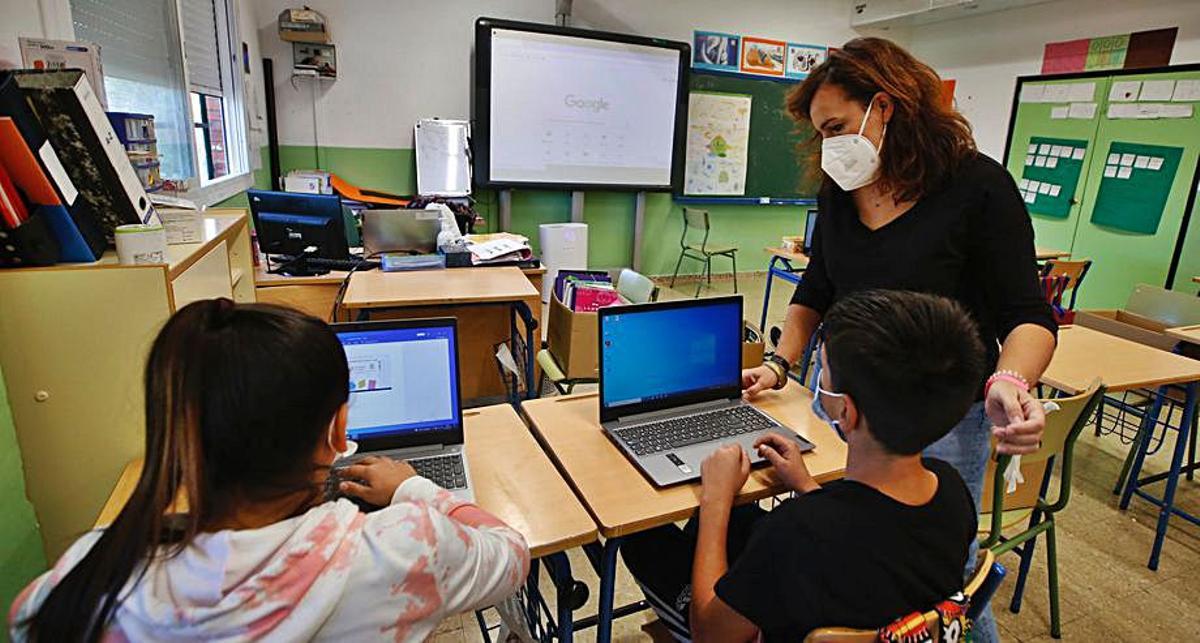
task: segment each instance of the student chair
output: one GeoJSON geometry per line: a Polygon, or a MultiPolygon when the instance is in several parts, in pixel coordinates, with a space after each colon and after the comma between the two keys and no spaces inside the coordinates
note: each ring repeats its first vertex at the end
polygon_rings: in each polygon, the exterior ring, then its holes
{"type": "MultiPolygon", "coordinates": [[[[707,283],[711,286],[712,272],[712,257],[717,256],[726,256],[732,261],[734,292],[738,292],[736,271],[736,254],[739,248],[734,245],[712,245],[708,243],[711,229],[709,211],[683,207],[684,226],[680,242],[681,250],[670,284],[673,288],[684,257],[704,262],[704,266],[701,275],[707,275],[707,283]],[[695,241],[699,237],[699,244],[695,241]],[[702,237],[699,236],[702,230],[702,237]]],[[[698,281],[695,297],[699,297],[704,280],[698,281]]]]}
{"type": "MultiPolygon", "coordinates": [[[[966,612],[967,619],[972,621],[976,619],[990,600],[1006,573],[1004,567],[995,561],[994,554],[987,550],[980,550],[979,561],[975,572],[965,585],[963,593],[969,602],[966,612]]],[[[814,630],[806,636],[803,643],[873,643],[890,640],[883,635],[884,628],[869,630],[838,627],[826,627],[814,630]]],[[[911,628],[914,634],[923,627],[929,636],[928,640],[934,643],[941,643],[946,640],[959,640],[959,638],[943,637],[941,615],[936,609],[925,612],[902,617],[897,622],[902,621],[911,628]],[[917,622],[918,617],[924,622],[917,622]]]]}
{"type": "Polygon", "coordinates": [[[980,518],[981,533],[987,531],[987,536],[980,544],[981,550],[989,549],[998,556],[1009,551],[1016,551],[1020,557],[1019,570],[1010,609],[1014,613],[1019,612],[1037,537],[1044,532],[1046,539],[1052,638],[1061,638],[1055,516],[1065,508],[1070,498],[1073,452],[1077,437],[1096,411],[1105,391],[1103,384],[1097,379],[1084,392],[1074,396],[1052,399],[1060,410],[1047,413],[1042,445],[1036,452],[1021,456],[1020,470],[1025,481],[1012,493],[1007,495],[1004,475],[1012,456],[993,454],[988,471],[993,484],[985,487],[981,506],[991,510],[980,518]],[[1050,503],[1051,473],[1056,459],[1061,459],[1061,472],[1056,499],[1050,503]],[[1003,531],[1027,519],[1028,523],[1024,530],[1014,535],[1004,536],[1003,531]]]}
{"type": "MultiPolygon", "coordinates": [[[[616,289],[619,295],[627,302],[637,304],[657,301],[659,290],[652,280],[644,275],[629,269],[622,269],[617,278],[616,289]]],[[[548,349],[543,347],[536,355],[536,360],[546,379],[550,380],[560,394],[566,395],[571,393],[576,385],[597,382],[597,378],[568,378],[548,349]]]]}
{"type": "Polygon", "coordinates": [[[1042,269],[1042,277],[1066,277],[1066,287],[1071,291],[1069,303],[1066,307],[1067,310],[1074,310],[1079,289],[1093,261],[1087,259],[1079,260],[1050,259],[1046,261],[1042,269]]]}

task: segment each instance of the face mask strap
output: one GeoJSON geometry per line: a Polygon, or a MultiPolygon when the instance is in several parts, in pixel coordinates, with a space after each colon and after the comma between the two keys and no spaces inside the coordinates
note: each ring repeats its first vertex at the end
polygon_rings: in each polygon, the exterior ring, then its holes
{"type": "Polygon", "coordinates": [[[874,100],[873,98],[868,102],[868,107],[865,114],[860,126],[858,133],[861,136],[865,130],[865,126],[870,114],[873,107],[874,100]]]}

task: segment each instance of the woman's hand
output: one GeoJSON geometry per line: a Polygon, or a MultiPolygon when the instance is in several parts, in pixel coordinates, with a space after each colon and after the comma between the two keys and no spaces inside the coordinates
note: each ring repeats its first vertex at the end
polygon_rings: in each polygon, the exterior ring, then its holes
{"type": "Polygon", "coordinates": [[[778,384],[778,377],[775,371],[765,365],[760,366],[742,371],[742,386],[744,390],[744,395],[748,398],[752,398],[762,391],[771,389],[778,384]]]}
{"type": "Polygon", "coordinates": [[[1013,383],[1003,380],[992,381],[985,402],[985,410],[993,425],[993,434],[998,440],[997,451],[1002,454],[1014,455],[1032,453],[1039,448],[1045,426],[1045,415],[1041,404],[1026,391],[1013,383]]]}
{"type": "Polygon", "coordinates": [[[807,469],[800,447],[795,441],[776,433],[767,433],[755,442],[755,446],[759,454],[768,460],[774,467],[777,475],[788,488],[799,493],[806,493],[820,488],[807,469]]]}
{"type": "Polygon", "coordinates": [[[701,503],[705,505],[720,504],[727,508],[732,507],[733,500],[748,478],[750,470],[750,460],[739,445],[734,444],[720,447],[704,460],[701,469],[702,476],[701,503]]]}
{"type": "Polygon", "coordinates": [[[407,462],[379,456],[369,456],[341,470],[340,476],[343,480],[339,486],[339,490],[346,495],[357,497],[375,506],[385,506],[390,505],[397,488],[406,480],[417,475],[414,469],[407,462]]]}

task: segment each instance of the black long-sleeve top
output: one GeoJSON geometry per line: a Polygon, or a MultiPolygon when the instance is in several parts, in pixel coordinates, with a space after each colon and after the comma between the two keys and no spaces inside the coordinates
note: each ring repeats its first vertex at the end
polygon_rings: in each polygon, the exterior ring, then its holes
{"type": "Polygon", "coordinates": [[[910,210],[873,232],[860,221],[852,196],[828,182],[818,197],[819,216],[814,233],[810,262],[791,301],[824,313],[838,298],[855,291],[877,288],[918,291],[946,296],[961,303],[978,324],[980,336],[988,352],[989,373],[999,356],[999,344],[1018,324],[1037,324],[1056,334],[1057,327],[1050,308],[1040,291],[1031,221],[1014,180],[1000,164],[981,153],[966,161],[943,187],[922,197],[910,210]]]}

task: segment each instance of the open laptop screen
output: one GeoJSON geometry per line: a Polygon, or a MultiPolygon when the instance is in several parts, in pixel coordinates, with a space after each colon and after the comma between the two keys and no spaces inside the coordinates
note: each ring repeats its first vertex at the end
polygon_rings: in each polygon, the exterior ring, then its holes
{"type": "Polygon", "coordinates": [[[740,333],[743,326],[741,297],[702,299],[606,308],[600,310],[601,392],[602,419],[726,397],[740,393],[740,333]]]}
{"type": "MultiPolygon", "coordinates": [[[[428,433],[447,431],[461,433],[461,411],[459,395],[456,337],[453,320],[421,320],[417,322],[385,322],[338,325],[335,329],[346,353],[350,375],[350,396],[347,431],[350,439],[382,447],[402,446],[434,437],[428,433]]],[[[443,441],[447,443],[461,442],[461,438],[443,441]]]]}

